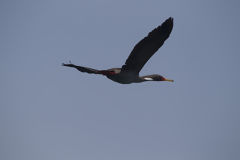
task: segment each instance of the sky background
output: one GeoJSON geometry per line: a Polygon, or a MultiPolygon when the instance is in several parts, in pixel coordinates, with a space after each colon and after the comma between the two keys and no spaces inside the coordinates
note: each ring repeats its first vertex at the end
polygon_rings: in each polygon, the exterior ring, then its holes
{"type": "Polygon", "coordinates": [[[125,0],[17,0],[0,0],[0,160],[7,160],[179,160],[240,160],[240,71],[240,18],[240,2],[236,0],[125,0]],[[140,74],[144,75],[156,73],[175,80],[175,83],[165,82],[148,82],[137,84],[124,85],[113,82],[102,76],[85,74],[70,68],[62,67],[61,63],[71,61],[75,64],[100,69],[105,69],[122,66],[135,44],[171,15],[174,19],[174,28],[169,38],[154,56],[147,63],[140,74]]]}

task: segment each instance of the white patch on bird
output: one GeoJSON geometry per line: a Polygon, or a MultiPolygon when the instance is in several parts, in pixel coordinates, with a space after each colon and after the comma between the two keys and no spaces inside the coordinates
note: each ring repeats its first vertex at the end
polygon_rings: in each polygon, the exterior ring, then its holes
{"type": "Polygon", "coordinates": [[[152,80],[154,79],[147,77],[146,77],[143,79],[151,81],[152,80]]]}

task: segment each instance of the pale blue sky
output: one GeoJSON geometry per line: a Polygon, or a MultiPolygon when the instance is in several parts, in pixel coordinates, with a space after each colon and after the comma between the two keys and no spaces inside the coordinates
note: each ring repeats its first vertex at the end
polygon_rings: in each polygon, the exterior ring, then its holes
{"type": "Polygon", "coordinates": [[[239,64],[240,56],[240,9],[240,2],[236,0],[148,0],[144,1],[134,0],[123,0],[119,1],[109,0],[45,0],[41,1],[33,0],[1,0],[0,5],[0,127],[0,160],[7,160],[178,160],[240,160],[240,85],[239,64]],[[142,71],[141,75],[156,73],[175,80],[175,83],[161,82],[149,82],[138,84],[123,85],[115,83],[101,76],[85,74],[70,68],[62,67],[61,63],[71,61],[75,64],[101,69],[120,67],[125,61],[135,44],[171,15],[174,19],[174,27],[171,35],[162,48],[151,58],[142,71]]]}

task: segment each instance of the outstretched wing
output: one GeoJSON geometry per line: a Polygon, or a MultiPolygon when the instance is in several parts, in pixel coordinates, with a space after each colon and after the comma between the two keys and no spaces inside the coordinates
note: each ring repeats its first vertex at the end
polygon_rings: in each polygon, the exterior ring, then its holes
{"type": "Polygon", "coordinates": [[[146,63],[157,50],[162,46],[164,42],[169,36],[172,30],[173,26],[173,18],[169,17],[171,18],[169,18],[159,26],[149,33],[147,37],[146,37],[136,44],[134,48],[127,59],[125,63],[126,64],[122,66],[122,71],[131,71],[137,73],[141,72],[140,71],[146,63]]]}
{"type": "Polygon", "coordinates": [[[63,64],[65,63],[61,64],[64,66],[76,68],[78,70],[82,72],[85,72],[91,74],[100,74],[102,73],[98,70],[86,67],[80,66],[75,65],[70,63],[71,64],[63,64]]]}

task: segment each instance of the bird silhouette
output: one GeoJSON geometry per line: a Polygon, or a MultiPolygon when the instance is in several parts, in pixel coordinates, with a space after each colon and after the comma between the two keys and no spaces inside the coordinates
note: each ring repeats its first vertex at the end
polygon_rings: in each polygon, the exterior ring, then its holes
{"type": "Polygon", "coordinates": [[[85,72],[91,74],[96,74],[103,75],[112,80],[113,81],[123,84],[138,83],[148,81],[166,81],[173,82],[173,80],[168,79],[160,75],[156,74],[149,75],[143,76],[139,76],[139,73],[148,60],[151,58],[164,43],[169,36],[172,30],[173,26],[173,19],[174,18],[170,17],[166,20],[159,26],[153,30],[144,38],[136,44],[126,61],[124,65],[120,68],[113,68],[105,70],[99,70],[81,66],[78,66],[71,63],[71,62],[67,64],[63,63],[62,65],[67,67],[71,67],[76,69],[82,72],[85,72]]]}

